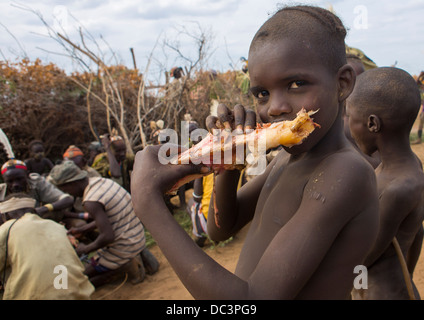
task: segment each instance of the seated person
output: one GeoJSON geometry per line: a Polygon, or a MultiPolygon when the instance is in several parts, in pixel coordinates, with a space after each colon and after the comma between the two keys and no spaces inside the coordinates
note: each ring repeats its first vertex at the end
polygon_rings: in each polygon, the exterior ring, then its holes
{"type": "MultiPolygon", "coordinates": [[[[63,160],[68,160],[72,161],[82,170],[87,171],[89,177],[102,177],[96,170],[92,168],[87,165],[87,161],[82,151],[77,146],[71,145],[65,152],[63,155],[63,160]]],[[[85,224],[82,219],[86,220],[91,220],[88,213],[84,211],[82,204],[82,198],[78,197],[74,199],[74,203],[72,211],[79,215],[69,222],[72,224],[70,226],[76,227],[85,224]]],[[[50,179],[50,176],[47,178],[50,179]]]]}
{"type": "Polygon", "coordinates": [[[134,160],[134,156],[127,154],[127,148],[125,142],[121,136],[116,135],[114,136],[104,135],[102,139],[102,143],[106,151],[106,152],[97,155],[93,162],[92,167],[99,172],[102,177],[106,178],[110,178],[116,182],[129,192],[130,192],[130,178],[134,160]]]}
{"type": "MultiPolygon", "coordinates": [[[[71,228],[70,233],[76,236],[97,228],[99,233],[98,237],[90,244],[80,243],[75,250],[80,256],[96,251],[96,256],[91,259],[91,263],[86,266],[85,273],[96,288],[107,282],[112,277],[132,264],[138,263],[139,272],[133,283],[144,281],[145,270],[143,264],[139,259],[139,255],[146,250],[144,228],[140,220],[136,217],[132,206],[130,194],[118,184],[110,179],[102,178],[89,178],[87,172],[82,170],[71,161],[64,161],[63,163],[54,167],[51,172],[51,181],[62,190],[76,197],[81,197],[84,208],[94,220],[86,225],[78,228],[71,228]]],[[[149,259],[155,258],[150,254],[144,254],[149,259]]]]}
{"type": "Polygon", "coordinates": [[[89,153],[88,159],[87,161],[87,165],[91,167],[96,156],[104,151],[102,146],[100,142],[96,141],[94,141],[90,143],[88,147],[89,153]]]}
{"type": "Polygon", "coordinates": [[[54,166],[51,160],[45,157],[44,152],[44,147],[42,142],[38,140],[33,140],[35,141],[30,142],[29,147],[30,158],[25,160],[26,165],[30,173],[37,173],[43,176],[47,176],[50,171],[54,166]]]}
{"type": "Polygon", "coordinates": [[[70,195],[63,192],[50,183],[43,177],[36,173],[29,173],[24,161],[12,159],[3,164],[1,169],[1,173],[4,183],[0,185],[0,200],[3,200],[5,196],[15,193],[25,193],[27,194],[36,200],[35,207],[36,213],[42,217],[52,219],[58,222],[67,217],[62,210],[72,207],[73,199],[70,195]]]}
{"type": "Polygon", "coordinates": [[[70,145],[63,155],[63,160],[70,160],[74,162],[81,170],[83,170],[87,171],[89,177],[101,177],[100,173],[98,172],[87,164],[87,161],[82,150],[74,145],[70,145]]]}
{"type": "Polygon", "coordinates": [[[94,291],[94,287],[83,272],[84,268],[68,238],[65,228],[61,225],[53,221],[40,218],[35,212],[36,200],[26,194],[16,193],[8,196],[0,205],[1,216],[4,222],[0,229],[0,269],[1,281],[4,289],[3,300],[58,300],[73,299],[78,300],[89,299],[94,291]],[[66,275],[66,282],[62,277],[66,275]]]}

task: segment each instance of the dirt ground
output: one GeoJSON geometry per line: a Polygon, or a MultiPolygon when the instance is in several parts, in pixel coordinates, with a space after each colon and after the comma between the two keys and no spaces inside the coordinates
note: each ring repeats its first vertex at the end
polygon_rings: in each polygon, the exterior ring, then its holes
{"type": "MultiPolygon", "coordinates": [[[[96,300],[192,300],[193,298],[183,285],[163,255],[159,247],[155,245],[150,250],[156,256],[159,261],[160,265],[159,271],[153,275],[147,275],[145,279],[142,283],[134,285],[124,276],[109,284],[103,286],[97,289],[92,298],[96,300]]],[[[233,272],[234,272],[239,255],[247,229],[246,228],[236,235],[232,241],[228,243],[223,247],[205,247],[204,251],[224,267],[233,272]]],[[[424,297],[424,249],[416,267],[413,279],[421,296],[424,297]]],[[[424,143],[416,145],[411,145],[413,150],[424,163],[424,143]]],[[[412,132],[416,132],[416,127],[415,125],[412,132]]]]}
{"type": "MultiPolygon", "coordinates": [[[[146,275],[145,279],[142,283],[134,285],[124,276],[111,283],[98,288],[92,297],[94,300],[193,300],[192,296],[183,285],[175,273],[157,245],[155,245],[149,249],[158,260],[160,264],[159,271],[152,275],[146,275]]],[[[232,272],[234,272],[239,255],[247,229],[247,227],[238,233],[231,241],[222,246],[214,246],[207,242],[203,250],[221,265],[232,272]]]]}

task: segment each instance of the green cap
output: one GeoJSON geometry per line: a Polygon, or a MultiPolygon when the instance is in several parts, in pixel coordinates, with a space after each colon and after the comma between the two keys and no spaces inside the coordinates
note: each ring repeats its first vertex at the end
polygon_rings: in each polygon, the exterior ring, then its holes
{"type": "Polygon", "coordinates": [[[81,169],[72,161],[63,161],[62,163],[53,167],[49,175],[50,177],[49,181],[58,186],[71,182],[84,179],[88,175],[87,171],[81,169]]]}

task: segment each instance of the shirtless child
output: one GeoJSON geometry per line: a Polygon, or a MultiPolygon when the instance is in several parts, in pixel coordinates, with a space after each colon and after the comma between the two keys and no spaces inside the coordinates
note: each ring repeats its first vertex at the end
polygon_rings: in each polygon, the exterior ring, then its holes
{"type": "MultiPolygon", "coordinates": [[[[280,152],[261,175],[254,178],[237,191],[239,170],[226,170],[217,177],[216,201],[219,212],[220,229],[215,225],[213,216],[208,219],[208,233],[213,240],[223,240],[235,234],[250,221],[251,225],[234,274],[222,267],[197,246],[169,213],[163,201],[163,195],[176,181],[189,174],[203,172],[204,167],[189,165],[162,165],[158,160],[159,147],[149,147],[138,153],[132,178],[133,202],[136,214],[146,226],[187,289],[197,299],[349,299],[355,277],[354,268],[361,264],[377,237],[378,219],[375,171],[347,140],[343,130],[342,109],[345,100],[353,90],[355,75],[351,66],[346,63],[344,38],[347,32],[339,19],[329,11],[316,7],[296,6],[282,8],[262,26],[252,41],[248,58],[252,92],[257,99],[257,110],[262,122],[293,120],[300,109],[319,110],[314,116],[314,121],[321,125],[302,144],[285,149],[290,155],[280,152]]],[[[222,122],[229,111],[222,104],[218,115],[222,122]]],[[[215,211],[210,208],[210,217],[215,211]]]]}
{"type": "Polygon", "coordinates": [[[421,164],[411,149],[409,139],[410,132],[420,108],[420,94],[414,79],[405,71],[395,68],[380,68],[368,70],[358,77],[353,94],[347,99],[347,113],[352,134],[361,150],[369,155],[378,150],[382,162],[376,170],[378,191],[380,202],[380,230],[376,243],[366,259],[365,264],[368,268],[368,290],[353,291],[353,297],[357,299],[409,299],[406,285],[402,274],[401,265],[392,243],[393,237],[397,239],[405,257],[415,256],[415,261],[412,262],[411,273],[420,251],[412,253],[413,248],[421,249],[422,236],[421,229],[424,216],[424,203],[423,199],[424,183],[424,176],[421,164]],[[419,242],[417,248],[412,245],[416,237],[419,242]]]}
{"type": "Polygon", "coordinates": [[[44,147],[43,142],[38,140],[34,140],[30,142],[29,147],[28,147],[31,158],[25,160],[29,173],[37,173],[43,176],[47,176],[50,171],[54,166],[51,160],[45,157],[44,151],[44,147]]]}

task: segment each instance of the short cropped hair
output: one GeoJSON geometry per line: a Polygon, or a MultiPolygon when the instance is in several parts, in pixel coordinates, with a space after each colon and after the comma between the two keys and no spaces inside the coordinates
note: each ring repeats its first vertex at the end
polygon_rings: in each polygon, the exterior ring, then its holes
{"type": "Polygon", "coordinates": [[[277,11],[272,17],[265,22],[255,35],[251,44],[250,50],[254,50],[257,46],[266,41],[276,41],[287,38],[292,39],[307,39],[313,46],[323,63],[327,64],[330,69],[336,72],[341,67],[346,64],[346,60],[345,39],[347,32],[341,20],[333,13],[325,9],[314,6],[298,5],[300,6],[286,6],[277,11]]]}
{"type": "Polygon", "coordinates": [[[401,69],[392,67],[381,67],[368,70],[358,76],[356,82],[353,93],[348,99],[355,106],[355,110],[365,115],[374,114],[380,117],[386,125],[389,125],[392,130],[403,132],[409,132],[414,124],[420,108],[420,93],[417,85],[413,77],[407,72],[401,69]]]}

